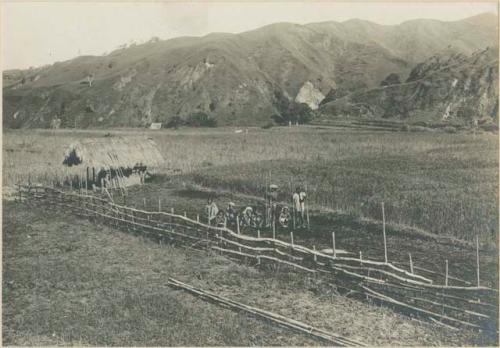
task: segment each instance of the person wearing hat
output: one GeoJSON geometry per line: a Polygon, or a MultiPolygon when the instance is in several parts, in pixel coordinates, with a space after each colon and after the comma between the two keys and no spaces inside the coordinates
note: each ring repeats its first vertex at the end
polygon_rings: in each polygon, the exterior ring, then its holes
{"type": "Polygon", "coordinates": [[[249,206],[247,206],[244,210],[242,214],[242,220],[241,218],[240,224],[243,226],[251,226],[254,213],[253,210],[253,208],[249,206]]]}

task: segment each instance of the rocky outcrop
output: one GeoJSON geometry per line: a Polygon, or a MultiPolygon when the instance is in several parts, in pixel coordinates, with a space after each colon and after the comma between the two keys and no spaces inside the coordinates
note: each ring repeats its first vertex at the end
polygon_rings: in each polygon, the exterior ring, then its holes
{"type": "Polygon", "coordinates": [[[312,110],[317,110],[321,102],[325,97],[320,90],[316,89],[311,82],[307,81],[301,88],[295,99],[296,103],[304,103],[308,105],[312,110]]]}

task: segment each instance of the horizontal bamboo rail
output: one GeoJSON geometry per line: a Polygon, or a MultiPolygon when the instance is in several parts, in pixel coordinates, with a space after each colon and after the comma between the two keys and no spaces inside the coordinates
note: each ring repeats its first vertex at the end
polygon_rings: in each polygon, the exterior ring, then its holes
{"type": "Polygon", "coordinates": [[[230,228],[211,226],[183,215],[156,211],[152,212],[127,206],[122,206],[108,200],[91,195],[60,191],[52,188],[23,186],[19,185],[19,198],[29,203],[39,201],[57,209],[66,209],[79,216],[116,227],[166,238],[173,242],[185,243],[190,247],[198,245],[205,245],[210,249],[234,258],[258,260],[258,264],[266,262],[287,266],[300,271],[349,283],[350,293],[362,293],[371,298],[394,305],[404,311],[416,312],[420,315],[437,319],[454,326],[481,327],[486,320],[496,321],[498,314],[498,290],[485,287],[435,285],[430,279],[407,271],[391,263],[351,257],[331,256],[295,243],[291,244],[278,239],[254,237],[234,232],[230,228]],[[449,311],[446,316],[433,312],[436,307],[449,311]],[[369,286],[377,286],[376,291],[369,286]]]}

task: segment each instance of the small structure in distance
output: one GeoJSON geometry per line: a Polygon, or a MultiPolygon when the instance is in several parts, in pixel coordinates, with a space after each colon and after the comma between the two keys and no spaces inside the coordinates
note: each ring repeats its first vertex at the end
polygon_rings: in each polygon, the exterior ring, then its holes
{"type": "Polygon", "coordinates": [[[158,130],[162,128],[162,123],[151,123],[150,127],[148,127],[152,130],[158,130]]]}
{"type": "Polygon", "coordinates": [[[70,144],[64,155],[63,165],[67,167],[71,175],[72,186],[110,188],[121,188],[144,183],[146,179],[153,174],[155,170],[163,164],[164,160],[155,142],[148,138],[123,137],[88,139],[70,144]]]}

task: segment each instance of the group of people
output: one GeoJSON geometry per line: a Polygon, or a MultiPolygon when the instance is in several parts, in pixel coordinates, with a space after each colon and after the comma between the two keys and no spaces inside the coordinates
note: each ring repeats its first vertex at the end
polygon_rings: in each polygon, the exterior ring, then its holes
{"type": "Polygon", "coordinates": [[[219,209],[212,197],[209,197],[205,210],[206,217],[210,225],[233,227],[237,225],[258,228],[275,226],[277,224],[282,227],[289,227],[293,218],[295,228],[306,228],[306,192],[299,186],[297,187],[291,198],[293,212],[291,213],[287,204],[283,204],[278,201],[279,193],[277,185],[271,184],[267,190],[265,199],[266,205],[263,214],[262,207],[254,206],[246,206],[240,213],[233,202],[229,202],[225,211],[219,209]]]}

